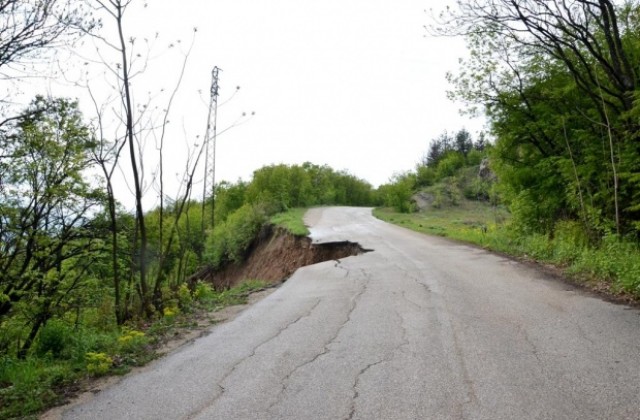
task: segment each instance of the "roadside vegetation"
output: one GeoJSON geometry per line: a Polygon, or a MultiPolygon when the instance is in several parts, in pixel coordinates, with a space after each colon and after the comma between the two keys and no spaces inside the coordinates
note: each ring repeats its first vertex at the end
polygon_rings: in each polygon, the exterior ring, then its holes
{"type": "MultiPolygon", "coordinates": [[[[300,165],[273,165],[256,170],[251,180],[208,186],[199,201],[193,187],[203,178],[208,143],[197,136],[174,134],[167,124],[183,117],[172,105],[183,78],[197,29],[191,29],[191,41],[140,39],[137,43],[129,30],[131,15],[146,8],[144,1],[7,0],[0,9],[3,36],[0,40],[0,67],[7,92],[0,104],[0,337],[0,418],[25,417],[62,400],[87,378],[124,372],[155,357],[155,348],[174,327],[188,326],[198,311],[207,311],[240,301],[247,292],[262,286],[254,281],[230,290],[216,290],[209,284],[190,281],[190,277],[204,267],[215,269],[242,262],[252,241],[273,216],[293,208],[324,204],[373,205],[376,196],[370,184],[344,171],[308,163],[300,165]],[[95,44],[96,56],[81,59],[92,63],[78,75],[65,74],[65,83],[85,88],[91,103],[80,105],[76,99],[38,95],[27,104],[15,100],[31,78],[47,77],[46,69],[57,68],[64,73],[67,63],[55,63],[55,51],[71,52],[79,41],[95,44]],[[154,86],[152,59],[162,54],[170,55],[178,65],[173,69],[164,69],[162,81],[170,86],[154,86]],[[188,154],[183,162],[170,162],[164,146],[169,142],[183,145],[188,154]],[[131,208],[124,207],[116,190],[126,184],[131,193],[131,208]],[[169,172],[180,182],[175,191],[167,191],[169,172]],[[147,207],[150,194],[157,198],[153,207],[147,207]],[[156,50],[160,44],[169,45],[166,51],[156,50]]],[[[245,122],[244,115],[228,129],[245,122]]]]}
{"type": "Polygon", "coordinates": [[[619,3],[609,1],[589,2],[580,0],[570,3],[527,0],[519,3],[488,0],[471,4],[461,1],[435,18],[428,28],[433,35],[462,36],[467,39],[470,55],[457,70],[449,74],[450,96],[469,105],[467,112],[484,114],[488,120],[488,131],[479,137],[483,147],[465,148],[459,132],[449,140],[446,133],[432,141],[425,159],[414,170],[398,175],[380,190],[386,206],[395,209],[376,211],[378,216],[415,229],[473,242],[494,250],[558,265],[575,278],[596,283],[599,288],[640,298],[640,151],[638,147],[640,104],[640,31],[639,24],[640,4],[636,1],[619,3]],[[426,198],[428,209],[414,215],[426,198]],[[441,158],[438,152],[450,145],[441,158]]]}
{"type": "Polygon", "coordinates": [[[451,97],[470,104],[469,112],[482,112],[488,119],[488,131],[474,139],[464,129],[432,140],[424,157],[414,169],[397,175],[377,189],[347,172],[313,164],[268,166],[255,171],[250,181],[220,182],[195,200],[193,186],[201,176],[207,142],[182,139],[190,153],[177,176],[182,185],[174,197],[165,188],[167,125],[170,119],[181,120],[170,105],[183,77],[190,49],[177,49],[181,64],[173,88],[146,86],[145,73],[158,52],[128,36],[129,6],[139,1],[80,2],[8,0],[0,12],[5,37],[0,38],[0,71],[7,82],[7,99],[37,73],[38,62],[51,67],[51,50],[71,47],[85,35],[110,52],[95,58],[102,67],[90,83],[103,82],[114,92],[102,103],[86,80],[96,115],[83,115],[76,99],[35,96],[27,106],[0,101],[0,403],[0,418],[23,417],[63,400],[83,379],[125,371],[155,357],[154,348],[173,326],[190,324],[194,311],[209,310],[239,301],[262,283],[248,283],[232,290],[215,290],[206,283],[188,282],[189,277],[203,267],[214,269],[242,262],[251,244],[266,223],[277,223],[297,234],[305,234],[301,208],[319,205],[384,205],[375,215],[420,231],[470,241],[494,250],[556,264],[578,278],[592,281],[613,292],[640,296],[640,2],[557,2],[539,0],[459,2],[459,8],[449,8],[429,29],[436,34],[466,36],[471,54],[458,71],[450,73],[451,97]],[[126,209],[117,201],[113,174],[121,174],[133,193],[134,209],[126,209]],[[98,29],[103,18],[114,31],[115,44],[98,29]],[[144,194],[153,191],[159,199],[154,208],[145,208],[144,194]]]}
{"type": "Polygon", "coordinates": [[[493,169],[500,156],[500,150],[495,144],[487,143],[482,135],[475,143],[469,133],[463,129],[452,135],[444,133],[432,141],[425,155],[415,170],[406,172],[393,178],[390,183],[379,187],[380,199],[385,207],[374,210],[374,215],[383,220],[423,233],[441,236],[472,243],[493,251],[557,266],[565,275],[598,291],[634,300],[640,299],[640,243],[634,229],[629,230],[625,235],[616,233],[611,224],[597,230],[575,214],[571,217],[569,208],[557,209],[556,220],[551,221],[541,217],[532,218],[531,213],[540,211],[549,196],[523,201],[510,195],[513,181],[493,169]]]}
{"type": "Polygon", "coordinates": [[[279,213],[272,217],[270,221],[271,224],[282,227],[294,235],[299,236],[306,236],[310,233],[307,227],[304,223],[304,216],[308,208],[294,208],[285,212],[279,213]]]}
{"type": "MultiPolygon", "coordinates": [[[[99,212],[85,219],[86,227],[77,226],[87,236],[77,236],[70,245],[59,245],[63,251],[78,249],[78,256],[70,255],[64,262],[43,270],[39,264],[12,280],[12,274],[25,264],[26,255],[15,256],[13,265],[6,254],[0,260],[9,267],[2,281],[8,290],[22,279],[32,279],[38,286],[12,301],[8,292],[3,301],[12,305],[0,318],[0,418],[21,417],[63,401],[66,395],[77,390],[84,379],[111,374],[121,374],[156,357],[155,349],[176,328],[189,327],[198,313],[215,310],[231,304],[241,303],[248,292],[265,287],[260,281],[251,281],[229,290],[214,290],[210,284],[189,281],[189,276],[203,267],[218,269],[230,264],[241,264],[252,242],[267,223],[279,225],[297,235],[306,235],[308,231],[302,221],[305,206],[325,204],[358,205],[373,205],[375,194],[370,185],[345,172],[337,172],[328,167],[306,163],[302,165],[273,165],[256,170],[251,182],[223,183],[216,186],[214,203],[187,202],[181,218],[171,207],[150,210],[146,215],[149,256],[147,266],[149,275],[162,279],[156,294],[158,300],[149,314],[143,307],[135,264],[135,232],[133,218],[123,211],[119,217],[117,265],[125,281],[125,322],[117,322],[111,251],[105,244],[109,242],[109,230],[101,228],[105,216],[99,212]],[[214,228],[210,225],[212,205],[216,215],[214,228]]],[[[44,244],[57,243],[55,234],[38,231],[33,233],[44,244]]],[[[7,219],[4,227],[20,228],[7,219]]],[[[22,192],[27,198],[35,193],[25,188],[22,192]]],[[[52,191],[51,200],[60,200],[52,191]]],[[[48,258],[52,255],[42,255],[37,258],[48,258]]]]}
{"type": "Polygon", "coordinates": [[[432,209],[422,212],[402,213],[388,207],[374,209],[374,215],[382,220],[422,233],[450,238],[474,244],[489,250],[524,259],[557,266],[569,278],[594,290],[616,296],[631,301],[639,301],[638,285],[640,274],[640,249],[637,242],[621,240],[613,235],[603,238],[600,246],[592,246],[580,230],[580,226],[570,222],[557,225],[554,237],[542,234],[523,235],[514,229],[510,221],[510,214],[503,208],[464,199],[459,205],[432,209]]]}
{"type": "MultiPolygon", "coordinates": [[[[230,305],[244,304],[250,292],[266,288],[265,282],[250,280],[237,287],[227,290],[215,291],[207,283],[197,283],[192,292],[184,284],[178,289],[173,299],[167,302],[163,315],[147,321],[138,320],[119,327],[112,321],[107,304],[50,320],[41,330],[32,351],[24,358],[13,357],[9,350],[0,356],[0,418],[29,418],[47,407],[62,403],[76,392],[82,390],[85,383],[93,378],[109,375],[121,375],[158,357],[164,343],[172,339],[181,331],[203,327],[197,320],[204,320],[206,325],[215,322],[211,317],[211,313],[230,305]]],[[[9,333],[18,334],[22,325],[14,319],[3,324],[4,339],[9,333]]]]}

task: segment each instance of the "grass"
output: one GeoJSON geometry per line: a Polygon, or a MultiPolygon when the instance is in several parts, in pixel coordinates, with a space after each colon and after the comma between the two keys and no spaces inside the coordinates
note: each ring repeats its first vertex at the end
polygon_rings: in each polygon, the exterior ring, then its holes
{"type": "MultiPolygon", "coordinates": [[[[57,319],[50,321],[40,333],[40,338],[27,358],[23,360],[9,354],[0,354],[0,419],[25,418],[36,418],[38,413],[63,402],[81,388],[81,383],[93,377],[124,374],[136,366],[141,366],[158,357],[157,351],[165,340],[174,336],[177,331],[193,327],[198,316],[233,305],[246,303],[249,295],[268,286],[265,281],[249,280],[238,286],[228,290],[217,292],[207,285],[200,282],[193,291],[179,291],[176,303],[165,308],[164,316],[151,323],[132,323],[120,329],[113,325],[107,330],[94,328],[87,324],[76,325],[71,320],[57,319]]],[[[6,325],[0,325],[0,339],[9,333],[6,325]]]]}
{"type": "Polygon", "coordinates": [[[640,297],[640,245],[636,242],[612,235],[604,236],[596,246],[590,245],[581,228],[577,222],[561,221],[557,223],[553,235],[533,234],[524,234],[513,229],[509,224],[509,216],[508,211],[479,202],[464,201],[458,206],[429,210],[425,212],[407,214],[399,213],[387,208],[379,208],[374,210],[373,214],[380,219],[422,233],[455,239],[478,245],[486,249],[525,259],[551,264],[561,269],[564,274],[577,282],[610,295],[618,295],[629,301],[638,301],[640,297]]]}
{"type": "Polygon", "coordinates": [[[475,243],[484,246],[487,231],[505,223],[509,218],[509,214],[504,208],[496,207],[478,201],[463,201],[460,206],[432,209],[426,212],[414,213],[398,213],[389,208],[376,208],[373,212],[374,216],[382,220],[408,228],[412,230],[427,234],[441,236],[475,243]]]}
{"type": "Polygon", "coordinates": [[[279,213],[271,217],[270,222],[275,225],[286,229],[294,235],[299,236],[306,236],[310,233],[303,221],[304,216],[307,210],[306,208],[294,208],[285,212],[279,213]]]}

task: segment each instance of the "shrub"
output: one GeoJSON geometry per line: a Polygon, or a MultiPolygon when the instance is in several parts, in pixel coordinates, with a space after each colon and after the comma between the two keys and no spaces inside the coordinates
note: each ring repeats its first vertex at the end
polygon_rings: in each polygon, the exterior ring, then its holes
{"type": "Polygon", "coordinates": [[[196,301],[203,302],[208,302],[212,301],[215,297],[215,292],[212,287],[208,284],[203,282],[198,282],[195,287],[194,293],[193,295],[196,301]]]}
{"type": "Polygon", "coordinates": [[[24,360],[15,359],[3,354],[0,358],[0,418],[36,418],[29,415],[38,411],[58,400],[58,396],[51,389],[61,385],[73,378],[74,372],[68,364],[55,363],[34,357],[29,357],[24,360]]]}
{"type": "Polygon", "coordinates": [[[438,163],[436,170],[436,175],[437,179],[441,179],[455,175],[457,171],[465,165],[464,157],[460,153],[452,152],[448,152],[438,163]]]}
{"type": "Polygon", "coordinates": [[[163,315],[165,319],[169,321],[173,321],[173,320],[180,312],[178,308],[174,306],[168,306],[163,309],[163,315]]]}
{"type": "Polygon", "coordinates": [[[144,332],[135,330],[124,329],[122,334],[117,340],[120,351],[134,353],[138,351],[148,343],[148,339],[144,332]]]}
{"type": "Polygon", "coordinates": [[[561,221],[555,224],[554,235],[554,261],[563,264],[569,264],[574,262],[578,257],[589,246],[589,239],[581,223],[574,221],[561,221]]]}
{"type": "Polygon", "coordinates": [[[186,310],[190,309],[193,302],[193,298],[189,289],[187,285],[183,283],[178,289],[177,293],[178,303],[181,309],[186,310]]]}
{"type": "Polygon", "coordinates": [[[89,352],[85,354],[86,365],[86,369],[89,374],[96,376],[101,376],[107,373],[110,369],[113,363],[113,359],[104,353],[89,352]]]}
{"type": "Polygon", "coordinates": [[[36,348],[36,354],[43,356],[49,353],[56,358],[60,357],[70,341],[70,328],[62,320],[51,320],[44,326],[40,332],[36,348]]]}
{"type": "Polygon", "coordinates": [[[245,204],[227,218],[229,219],[215,227],[213,232],[208,235],[205,251],[205,260],[215,268],[220,267],[228,263],[236,263],[242,261],[247,249],[267,220],[267,216],[266,212],[262,206],[256,205],[245,204]]]}
{"type": "Polygon", "coordinates": [[[436,174],[434,169],[428,166],[421,165],[416,168],[416,187],[423,187],[430,186],[434,184],[436,178],[436,174]]]}
{"type": "Polygon", "coordinates": [[[416,182],[415,174],[405,173],[403,174],[395,174],[392,178],[390,183],[380,187],[380,191],[383,196],[385,205],[393,208],[402,213],[409,213],[415,211],[415,206],[412,202],[411,199],[416,182]]]}

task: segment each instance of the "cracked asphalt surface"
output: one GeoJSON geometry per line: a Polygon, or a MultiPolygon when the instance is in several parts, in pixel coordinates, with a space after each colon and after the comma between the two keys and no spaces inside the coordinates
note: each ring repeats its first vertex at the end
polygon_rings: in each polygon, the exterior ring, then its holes
{"type": "Polygon", "coordinates": [[[306,267],[297,271],[282,287],[232,321],[212,328],[211,334],[154,363],[146,369],[95,395],[90,401],[65,411],[64,419],[552,419],[640,419],[640,311],[608,303],[549,278],[534,269],[475,248],[415,233],[373,219],[369,208],[313,208],[306,215],[315,242],[351,240],[374,252],[306,267]]]}

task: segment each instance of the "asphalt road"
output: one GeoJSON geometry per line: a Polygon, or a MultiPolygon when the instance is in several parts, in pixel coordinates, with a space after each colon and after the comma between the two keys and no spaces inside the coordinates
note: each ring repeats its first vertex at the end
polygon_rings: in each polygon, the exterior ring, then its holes
{"type": "Polygon", "coordinates": [[[374,252],[302,268],[274,293],[253,306],[231,322],[213,328],[211,334],[157,362],[146,369],[95,395],[90,401],[64,412],[64,419],[492,419],[640,419],[640,311],[602,301],[551,279],[531,268],[475,248],[417,234],[373,219],[369,209],[326,208],[312,210],[306,215],[315,241],[353,240],[374,252]]]}

